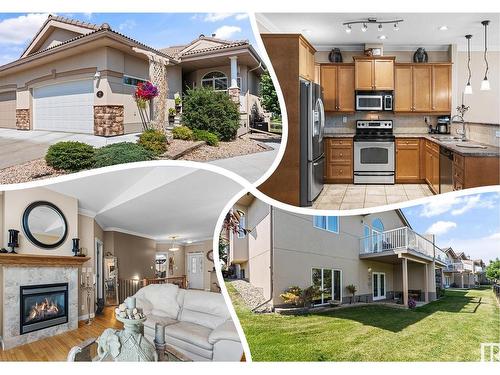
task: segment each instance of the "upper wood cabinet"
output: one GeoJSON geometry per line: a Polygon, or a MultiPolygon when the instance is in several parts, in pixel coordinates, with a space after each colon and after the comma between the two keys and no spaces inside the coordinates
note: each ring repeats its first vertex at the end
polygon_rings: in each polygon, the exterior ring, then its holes
{"type": "Polygon", "coordinates": [[[366,57],[354,57],[355,65],[355,90],[365,91],[378,90],[394,90],[394,57],[366,57]]]}
{"type": "Polygon", "coordinates": [[[299,75],[303,78],[310,81],[314,81],[315,77],[315,60],[314,55],[316,51],[308,41],[304,37],[300,36],[299,39],[299,75]]]}
{"type": "Polygon", "coordinates": [[[320,74],[321,80],[321,85],[323,89],[323,100],[326,112],[354,112],[354,64],[330,64],[328,65],[322,65],[320,74]]]}
{"type": "Polygon", "coordinates": [[[440,63],[438,64],[395,64],[395,91],[394,108],[396,112],[418,112],[422,113],[445,112],[450,112],[451,108],[451,65],[440,63]]]}

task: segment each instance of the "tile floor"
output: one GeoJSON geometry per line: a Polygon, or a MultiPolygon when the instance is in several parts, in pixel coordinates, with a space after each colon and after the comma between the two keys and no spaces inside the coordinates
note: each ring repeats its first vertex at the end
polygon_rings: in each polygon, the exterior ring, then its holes
{"type": "Polygon", "coordinates": [[[313,204],[313,208],[322,209],[331,209],[335,210],[342,209],[355,209],[380,206],[388,204],[398,203],[434,195],[426,184],[407,184],[385,185],[364,185],[342,184],[325,184],[322,192],[313,204]]]}

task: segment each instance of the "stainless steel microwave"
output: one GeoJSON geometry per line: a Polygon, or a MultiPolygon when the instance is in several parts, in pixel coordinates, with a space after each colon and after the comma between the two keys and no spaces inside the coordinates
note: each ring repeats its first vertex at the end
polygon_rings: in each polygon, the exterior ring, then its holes
{"type": "Polygon", "coordinates": [[[393,96],[392,92],[372,91],[374,92],[356,92],[356,100],[355,102],[357,111],[393,111],[393,96]]]}

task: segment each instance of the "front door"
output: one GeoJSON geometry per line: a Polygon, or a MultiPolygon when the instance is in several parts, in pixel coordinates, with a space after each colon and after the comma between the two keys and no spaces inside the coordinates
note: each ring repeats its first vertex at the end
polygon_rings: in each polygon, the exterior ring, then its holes
{"type": "Polygon", "coordinates": [[[373,301],[378,300],[385,299],[386,297],[386,290],[385,273],[375,272],[373,274],[372,286],[373,290],[373,301]]]}
{"type": "Polygon", "coordinates": [[[203,289],[203,280],[204,276],[203,271],[203,257],[204,257],[203,253],[188,253],[187,257],[188,265],[188,287],[191,289],[203,289]]]}

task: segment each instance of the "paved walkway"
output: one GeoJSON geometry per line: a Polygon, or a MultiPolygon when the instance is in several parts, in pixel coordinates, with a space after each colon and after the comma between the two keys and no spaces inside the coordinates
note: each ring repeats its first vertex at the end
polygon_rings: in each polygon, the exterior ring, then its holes
{"type": "Polygon", "coordinates": [[[236,173],[253,183],[259,179],[271,166],[278,154],[280,143],[276,142],[268,142],[265,144],[273,148],[273,150],[252,154],[239,156],[211,161],[210,163],[219,166],[236,173]]]}
{"type": "Polygon", "coordinates": [[[108,138],[90,135],[60,132],[38,131],[21,131],[13,129],[0,129],[0,169],[23,163],[44,157],[50,145],[62,141],[78,141],[90,144],[96,147],[101,147],[109,144],[128,141],[129,142],[136,142],[136,134],[130,134],[108,138]]]}

